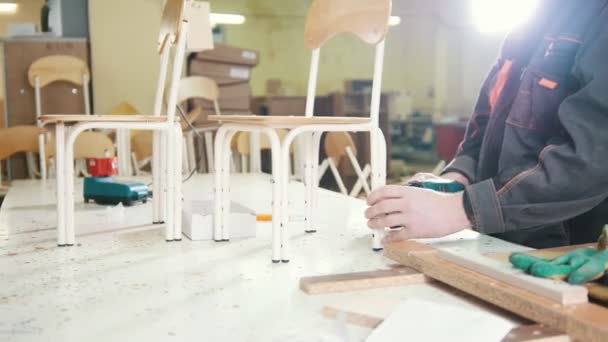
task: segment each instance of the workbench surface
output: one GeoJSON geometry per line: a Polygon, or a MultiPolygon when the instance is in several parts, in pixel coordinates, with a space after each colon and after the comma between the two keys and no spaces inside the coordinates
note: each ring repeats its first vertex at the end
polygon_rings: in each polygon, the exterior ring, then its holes
{"type": "MultiPolygon", "coordinates": [[[[81,192],[82,180],[78,180],[75,189],[77,195],[76,214],[77,247],[57,249],[55,238],[55,186],[53,181],[15,181],[0,211],[0,341],[167,341],[361,341],[369,335],[371,330],[326,319],[320,313],[324,306],[341,302],[385,305],[413,298],[431,306],[435,303],[456,306],[469,310],[478,318],[480,314],[510,326],[519,325],[512,317],[451,291],[429,284],[342,294],[307,296],[298,289],[299,278],[305,276],[373,270],[386,267],[390,262],[370,249],[370,235],[363,217],[365,202],[321,189],[318,233],[305,235],[302,223],[291,223],[291,263],[274,265],[270,261],[270,223],[259,223],[256,239],[234,240],[228,243],[192,242],[186,238],[181,242],[165,243],[162,227],[148,225],[151,217],[151,203],[130,208],[109,208],[82,203],[81,192]]],[[[233,175],[233,199],[261,213],[270,213],[270,178],[266,175],[233,175]]],[[[456,245],[483,252],[498,252],[514,249],[513,245],[468,232],[438,241],[438,245],[456,245]]],[[[184,186],[184,199],[211,199],[212,176],[197,175],[184,186]]],[[[471,341],[476,326],[449,327],[450,316],[435,315],[429,318],[441,323],[438,327],[454,329],[453,341],[471,341]]],[[[302,213],[303,185],[293,182],[290,191],[293,195],[292,217],[302,213]]],[[[427,319],[412,313],[412,319],[427,319]]]]}

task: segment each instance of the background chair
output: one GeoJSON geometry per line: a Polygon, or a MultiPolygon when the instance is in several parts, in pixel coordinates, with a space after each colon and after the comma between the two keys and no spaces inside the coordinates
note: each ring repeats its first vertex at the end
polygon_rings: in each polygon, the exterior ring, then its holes
{"type": "Polygon", "coordinates": [[[348,132],[331,132],[326,134],[324,146],[327,158],[319,165],[319,181],[323,176],[328,168],[331,172],[341,193],[345,195],[349,195],[353,197],[357,197],[363,188],[367,196],[370,192],[368,180],[371,170],[369,163],[362,170],[356,156],[357,152],[356,148],[351,136],[348,132]],[[350,192],[348,191],[338,170],[338,166],[342,160],[348,160],[357,175],[357,180],[350,192]]]}
{"type": "MultiPolygon", "coordinates": [[[[76,57],[65,55],[54,55],[41,58],[32,63],[28,71],[28,79],[30,84],[35,90],[35,96],[36,118],[38,119],[43,114],[41,100],[41,90],[49,84],[62,81],[71,83],[82,88],[85,114],[89,115],[91,113],[90,104],[89,86],[90,80],[90,72],[86,62],[76,57]]],[[[33,155],[29,152],[27,160],[30,177],[33,178],[38,175],[43,179],[47,179],[46,158],[44,155],[45,135],[39,135],[39,173],[36,169],[33,159],[33,155]]],[[[41,121],[36,121],[41,128],[45,124],[41,121]]]]}
{"type": "MultiPolygon", "coordinates": [[[[379,126],[379,118],[381,86],[384,56],[385,38],[388,31],[392,0],[314,0],[307,16],[305,32],[306,45],[312,49],[312,59],[310,68],[305,117],[266,117],[250,115],[232,116],[211,116],[210,120],[220,121],[222,125],[218,131],[215,144],[216,162],[216,217],[222,217],[215,220],[215,235],[221,236],[221,241],[229,238],[225,232],[230,202],[229,197],[229,165],[225,155],[235,131],[262,132],[269,135],[272,142],[280,141],[275,129],[280,128],[291,129],[281,144],[272,143],[272,150],[280,150],[280,179],[274,179],[274,183],[279,187],[280,197],[273,197],[273,206],[280,206],[272,209],[281,214],[272,216],[279,217],[279,225],[273,227],[273,262],[288,262],[289,246],[287,229],[289,218],[288,209],[289,157],[290,145],[301,133],[305,140],[305,173],[304,177],[306,188],[305,202],[306,206],[306,232],[316,231],[314,216],[318,183],[318,164],[313,156],[318,155],[321,133],[328,131],[370,131],[372,188],[376,189],[386,183],[386,142],[379,126]],[[335,35],[345,32],[354,34],[367,44],[375,46],[375,59],[370,114],[370,118],[334,117],[313,117],[321,47],[335,35]]],[[[380,232],[373,232],[373,250],[382,250],[380,232]]]]}
{"type": "Polygon", "coordinates": [[[23,152],[28,153],[39,153],[39,137],[47,132],[44,128],[36,126],[28,126],[16,126],[8,128],[0,128],[0,186],[2,183],[2,164],[1,162],[15,154],[23,152]]]}
{"type": "MultiPolygon", "coordinates": [[[[115,150],[114,143],[105,133],[90,131],[86,131],[79,134],[74,143],[74,148],[73,157],[74,161],[82,161],[85,166],[87,158],[102,158],[107,156],[105,155],[115,156],[115,150]]],[[[55,160],[56,148],[54,139],[48,139],[45,145],[46,157],[50,165],[55,165],[55,160]]],[[[77,175],[89,176],[86,170],[78,170],[77,175]]],[[[50,168],[52,171],[53,167],[50,168]]]]}

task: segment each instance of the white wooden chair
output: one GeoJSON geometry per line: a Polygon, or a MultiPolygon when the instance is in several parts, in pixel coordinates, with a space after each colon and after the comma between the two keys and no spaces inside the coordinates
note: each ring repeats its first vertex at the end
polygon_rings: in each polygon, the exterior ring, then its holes
{"type": "MultiPolygon", "coordinates": [[[[231,139],[237,131],[259,132],[268,135],[272,145],[273,163],[273,229],[272,258],[273,262],[289,262],[289,242],[287,228],[289,217],[288,208],[289,156],[290,146],[296,137],[303,134],[305,139],[305,175],[306,232],[315,232],[315,213],[318,163],[314,160],[313,155],[318,155],[321,133],[327,131],[370,131],[372,188],[375,189],[385,184],[386,174],[386,143],[378,124],[379,118],[385,39],[388,30],[392,4],[391,0],[314,0],[307,16],[305,35],[306,44],[312,51],[305,117],[273,117],[248,115],[238,116],[210,116],[209,120],[216,120],[223,123],[216,136],[215,149],[215,182],[216,186],[214,232],[215,240],[229,240],[229,234],[226,222],[230,206],[229,163],[229,153],[227,153],[231,139]],[[369,118],[336,117],[313,117],[320,52],[322,46],[335,35],[344,32],[354,34],[367,44],[374,45],[376,50],[371,101],[371,112],[369,118]],[[291,129],[281,143],[275,128],[291,129]]],[[[373,232],[373,250],[382,250],[380,232],[373,232]]]]}
{"type": "MultiPolygon", "coordinates": [[[[89,88],[90,80],[90,72],[86,62],[74,56],[62,55],[51,55],[39,59],[33,62],[28,70],[28,78],[30,85],[35,89],[35,100],[36,116],[37,120],[43,115],[41,92],[44,87],[56,82],[67,82],[82,88],[85,114],[89,115],[91,113],[89,88]]],[[[30,152],[27,159],[29,176],[33,179],[37,174],[43,179],[47,178],[46,158],[44,154],[45,136],[41,135],[39,138],[39,163],[40,171],[37,170],[30,152]]],[[[41,121],[37,121],[40,128],[45,124],[41,121]]]]}
{"type": "Polygon", "coordinates": [[[371,172],[371,166],[368,164],[362,169],[357,159],[357,151],[351,136],[348,132],[329,132],[325,138],[325,145],[326,159],[322,161],[319,167],[319,181],[329,168],[337,184],[339,189],[342,194],[357,197],[363,188],[367,196],[371,192],[368,180],[371,172]],[[349,161],[357,176],[357,180],[350,192],[348,191],[338,170],[338,166],[345,158],[349,161]]]}
{"type": "Polygon", "coordinates": [[[84,131],[90,129],[137,129],[154,131],[153,162],[153,223],[166,222],[165,237],[166,241],[181,241],[181,188],[182,130],[175,115],[178,97],[178,89],[187,43],[194,50],[212,46],[210,24],[208,32],[204,30],[188,37],[188,24],[200,21],[209,22],[209,11],[207,3],[194,2],[190,0],[167,0],[161,22],[158,44],[161,62],[153,115],[44,115],[39,118],[44,123],[54,123],[56,128],[56,156],[58,228],[58,246],[72,246],[75,242],[74,219],[74,193],[73,146],[77,136],[84,131]],[[166,85],[171,49],[175,50],[172,66],[171,82],[166,85]],[[161,115],[165,90],[168,90],[168,101],[165,115],[161,115]],[[69,124],[68,134],[66,138],[66,128],[69,124]]]}

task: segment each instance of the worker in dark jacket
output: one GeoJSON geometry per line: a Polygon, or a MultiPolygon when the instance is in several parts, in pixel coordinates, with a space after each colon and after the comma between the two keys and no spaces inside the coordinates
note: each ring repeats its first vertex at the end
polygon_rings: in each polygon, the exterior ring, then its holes
{"type": "MultiPolygon", "coordinates": [[[[368,198],[369,208],[366,213],[371,228],[405,227],[387,234],[385,241],[440,237],[468,228],[513,242],[537,248],[551,247],[596,240],[601,230],[601,223],[606,223],[596,215],[579,216],[595,208],[602,214],[598,207],[608,196],[608,0],[573,1],[569,0],[549,0],[542,4],[539,11],[530,22],[507,36],[497,61],[484,83],[472,117],[469,121],[465,137],[454,160],[444,170],[442,177],[464,183],[466,191],[455,194],[447,194],[406,186],[388,186],[374,191],[368,198]]],[[[419,173],[413,179],[420,180],[433,176],[419,173]]]]}

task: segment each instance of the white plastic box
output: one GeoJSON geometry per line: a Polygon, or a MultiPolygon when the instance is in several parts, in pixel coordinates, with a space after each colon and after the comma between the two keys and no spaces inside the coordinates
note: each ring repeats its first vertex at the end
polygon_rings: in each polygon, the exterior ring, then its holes
{"type": "MultiPolygon", "coordinates": [[[[183,219],[182,224],[183,230],[183,234],[193,241],[213,240],[214,201],[210,200],[208,201],[185,201],[183,208],[183,219]]],[[[249,238],[256,236],[256,215],[254,211],[235,202],[231,202],[231,208],[228,220],[229,235],[230,239],[249,238]]]]}

